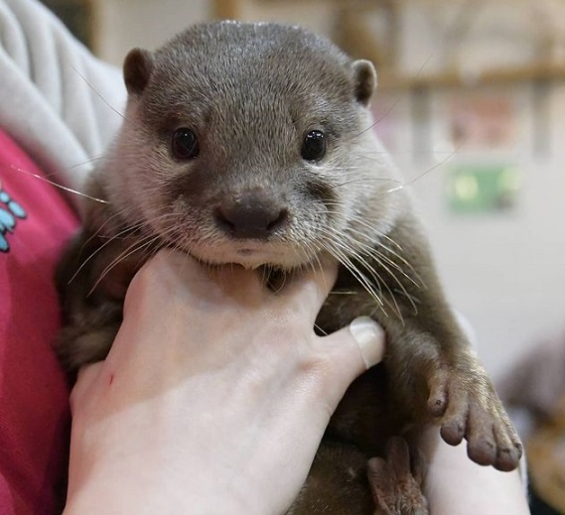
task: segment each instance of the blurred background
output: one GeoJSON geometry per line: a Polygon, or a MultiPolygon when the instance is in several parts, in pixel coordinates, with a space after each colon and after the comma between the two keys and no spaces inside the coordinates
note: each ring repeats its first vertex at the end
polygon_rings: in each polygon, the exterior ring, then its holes
{"type": "MultiPolygon", "coordinates": [[[[468,318],[475,330],[482,358],[493,377],[503,384],[509,374],[521,369],[518,390],[533,389],[523,364],[533,362],[530,354],[553,340],[556,347],[565,346],[565,303],[562,295],[565,285],[565,47],[565,0],[300,0],[44,0],[97,55],[119,66],[128,50],[135,46],[153,49],[191,23],[217,18],[276,21],[300,24],[332,38],[353,56],[371,59],[376,64],[380,83],[373,105],[377,131],[400,166],[427,227],[447,292],[455,307],[468,318]]],[[[560,360],[556,373],[565,377],[565,353],[561,352],[560,360]]],[[[560,458],[565,464],[565,443],[560,458]]]]}

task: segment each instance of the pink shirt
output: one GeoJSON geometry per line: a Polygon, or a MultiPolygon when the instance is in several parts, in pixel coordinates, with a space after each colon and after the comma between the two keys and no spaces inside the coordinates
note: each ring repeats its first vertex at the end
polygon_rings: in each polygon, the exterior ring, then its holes
{"type": "Polygon", "coordinates": [[[0,398],[0,514],[55,514],[64,493],[69,427],[68,388],[63,374],[57,362],[52,346],[60,325],[60,312],[53,280],[55,265],[65,243],[78,225],[77,218],[56,189],[33,174],[43,176],[41,172],[19,147],[4,133],[0,131],[0,398]]]}

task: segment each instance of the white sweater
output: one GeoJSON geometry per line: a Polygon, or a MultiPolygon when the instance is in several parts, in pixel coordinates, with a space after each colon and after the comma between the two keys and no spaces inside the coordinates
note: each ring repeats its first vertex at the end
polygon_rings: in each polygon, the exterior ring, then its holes
{"type": "MultiPolygon", "coordinates": [[[[82,192],[85,179],[97,159],[104,154],[106,147],[120,125],[125,105],[126,95],[120,71],[94,58],[86,48],[77,42],[57,18],[35,0],[0,0],[0,127],[15,139],[18,143],[55,182],[82,192]]],[[[73,202],[77,197],[70,194],[69,199],[73,202]]]]}

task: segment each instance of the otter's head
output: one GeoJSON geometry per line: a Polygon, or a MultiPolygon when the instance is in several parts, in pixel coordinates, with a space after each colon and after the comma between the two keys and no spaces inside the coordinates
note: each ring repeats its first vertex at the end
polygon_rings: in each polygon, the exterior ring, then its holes
{"type": "Polygon", "coordinates": [[[129,97],[124,126],[103,173],[109,199],[130,225],[139,224],[166,243],[178,247],[209,263],[239,263],[249,268],[269,264],[290,269],[310,262],[326,251],[338,256],[351,241],[369,232],[385,232],[391,209],[386,190],[390,189],[390,165],[371,130],[372,123],[368,108],[376,83],[374,67],[367,61],[352,61],[328,41],[299,28],[279,25],[221,22],[191,27],[154,53],[134,48],[125,59],[124,74],[129,97]]]}

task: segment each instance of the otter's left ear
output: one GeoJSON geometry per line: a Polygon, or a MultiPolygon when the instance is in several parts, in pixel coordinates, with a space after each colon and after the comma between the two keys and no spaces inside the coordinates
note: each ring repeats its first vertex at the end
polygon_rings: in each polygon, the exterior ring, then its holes
{"type": "Polygon", "coordinates": [[[354,93],[358,102],[365,106],[369,105],[372,96],[376,88],[377,82],[377,75],[374,66],[370,61],[364,60],[357,60],[352,63],[352,65],[354,84],[354,93]]]}
{"type": "Polygon", "coordinates": [[[124,80],[127,90],[130,95],[140,95],[148,84],[150,76],[153,70],[153,61],[152,54],[148,51],[137,48],[133,48],[126,56],[123,67],[124,80]]]}

